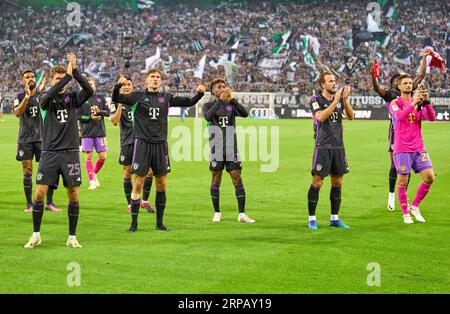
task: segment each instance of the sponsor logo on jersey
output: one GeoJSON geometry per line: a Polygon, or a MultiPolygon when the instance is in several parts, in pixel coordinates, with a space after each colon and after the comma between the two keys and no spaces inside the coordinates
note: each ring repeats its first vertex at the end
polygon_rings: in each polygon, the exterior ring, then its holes
{"type": "Polygon", "coordinates": [[[68,117],[68,113],[66,109],[62,109],[64,110],[57,110],[57,119],[60,123],[64,123],[67,122],[68,117]]]}
{"type": "Polygon", "coordinates": [[[157,120],[157,118],[160,114],[160,108],[155,108],[151,107],[150,109],[149,107],[149,114],[152,120],[157,120]]]}
{"type": "Polygon", "coordinates": [[[228,123],[228,117],[224,116],[226,117],[219,117],[219,123],[221,127],[226,127],[226,126],[228,123]]]}

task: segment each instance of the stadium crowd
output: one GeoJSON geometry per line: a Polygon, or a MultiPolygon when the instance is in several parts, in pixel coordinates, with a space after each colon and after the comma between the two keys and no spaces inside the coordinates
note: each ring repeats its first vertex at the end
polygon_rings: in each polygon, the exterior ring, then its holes
{"type": "MultiPolygon", "coordinates": [[[[102,71],[111,76],[103,80],[98,88],[102,91],[111,91],[113,84],[119,73],[124,71],[121,49],[121,39],[123,32],[130,31],[134,37],[133,57],[127,70],[139,87],[144,86],[142,71],[145,67],[145,59],[155,54],[158,44],[161,49],[161,58],[166,62],[164,82],[172,90],[190,90],[200,82],[193,78],[193,73],[204,53],[208,57],[203,78],[204,82],[223,74],[223,67],[216,69],[209,65],[210,60],[228,52],[235,41],[240,38],[235,62],[239,67],[238,78],[234,88],[238,91],[283,91],[292,92],[305,91],[309,94],[316,86],[312,78],[313,71],[304,61],[302,50],[295,45],[296,41],[301,42],[300,36],[307,34],[317,37],[320,43],[320,53],[316,58],[316,64],[320,62],[336,70],[340,68],[348,57],[362,58],[364,66],[355,69],[351,76],[344,71],[339,73],[342,81],[349,76],[354,94],[373,95],[367,66],[376,53],[381,56],[382,82],[387,85],[389,76],[397,69],[414,74],[419,66],[421,53],[425,39],[430,38],[435,50],[445,58],[450,23],[448,17],[449,2],[444,1],[405,0],[395,6],[398,18],[387,17],[385,10],[381,16],[381,28],[391,37],[387,48],[377,46],[375,51],[363,44],[353,47],[347,43],[353,29],[366,29],[367,4],[360,1],[315,1],[305,5],[250,2],[246,4],[223,4],[216,7],[166,6],[153,6],[146,17],[140,12],[115,6],[82,7],[81,26],[69,26],[67,8],[25,7],[7,2],[0,3],[0,91],[6,92],[17,91],[20,87],[20,70],[30,67],[35,70],[49,69],[48,64],[62,63],[68,50],[73,51],[81,58],[80,67],[86,70],[93,60],[103,65],[102,71]],[[277,44],[271,36],[292,31],[285,59],[296,63],[294,77],[287,75],[294,70],[285,62],[279,77],[265,77],[258,66],[258,60],[264,57],[273,57],[272,50],[277,44]],[[394,55],[406,49],[412,53],[411,66],[394,62],[394,55]],[[93,37],[77,44],[69,39],[78,32],[93,37]],[[155,35],[162,34],[162,42],[154,43],[155,35]],[[201,42],[201,49],[195,49],[195,41],[201,42]]],[[[434,95],[450,95],[446,74],[433,69],[425,81],[434,95]]]]}

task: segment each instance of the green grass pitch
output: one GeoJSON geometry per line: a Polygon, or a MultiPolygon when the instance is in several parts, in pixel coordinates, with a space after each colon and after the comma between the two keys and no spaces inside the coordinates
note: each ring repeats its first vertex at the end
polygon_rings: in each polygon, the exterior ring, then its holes
{"type": "MultiPolygon", "coordinates": [[[[212,224],[213,211],[209,194],[210,176],[207,162],[172,162],[172,172],[169,176],[165,223],[173,231],[165,233],[154,230],[155,216],[141,210],[139,233],[131,234],[125,232],[131,221],[126,209],[122,186],[122,170],[118,163],[119,143],[119,130],[107,121],[109,152],[108,159],[99,177],[102,188],[89,192],[82,156],[83,180],[80,196],[80,215],[77,238],[83,246],[81,250],[66,248],[65,243],[68,231],[66,191],[61,187],[55,194],[55,202],[63,209],[63,213],[45,212],[41,231],[43,244],[31,251],[23,248],[32,231],[32,216],[23,212],[25,202],[23,193],[21,164],[15,160],[18,120],[12,116],[5,116],[6,122],[0,123],[0,247],[0,293],[443,293],[450,293],[449,225],[450,183],[449,152],[450,124],[423,122],[424,139],[438,178],[421,207],[426,224],[403,225],[398,202],[395,213],[387,211],[389,157],[387,151],[387,121],[345,121],[344,138],[351,172],[345,176],[340,217],[352,227],[348,231],[329,228],[329,178],[325,183],[319,198],[318,215],[319,231],[307,230],[307,190],[310,184],[310,169],[313,146],[311,120],[284,120],[272,121],[240,119],[238,123],[243,126],[278,126],[280,133],[280,164],[277,172],[260,173],[260,162],[244,162],[243,178],[247,194],[247,213],[258,221],[252,225],[237,224],[237,204],[229,176],[224,173],[221,191],[221,205],[225,221],[212,224]],[[67,265],[72,262],[80,264],[81,286],[67,286],[67,265]],[[368,265],[371,261],[380,264],[381,287],[367,285],[368,265]]],[[[408,196],[413,198],[420,181],[419,176],[413,175],[408,196]]],[[[170,128],[181,124],[178,118],[170,118],[170,128]]],[[[194,119],[188,119],[183,124],[193,129],[194,119]]],[[[34,181],[38,164],[34,164],[34,181]]],[[[155,186],[150,199],[153,204],[155,186]]]]}

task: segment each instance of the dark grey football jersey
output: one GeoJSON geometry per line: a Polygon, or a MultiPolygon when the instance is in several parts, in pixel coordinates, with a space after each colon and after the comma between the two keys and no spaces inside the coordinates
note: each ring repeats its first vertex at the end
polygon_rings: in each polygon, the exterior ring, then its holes
{"type": "Polygon", "coordinates": [[[329,101],[321,94],[313,95],[310,101],[310,107],[313,115],[314,121],[315,142],[316,148],[336,149],[340,149],[344,148],[343,137],[343,130],[342,126],[343,114],[343,105],[342,101],[338,104],[328,119],[321,123],[319,123],[315,117],[315,113],[324,110],[332,103],[329,101]]]}

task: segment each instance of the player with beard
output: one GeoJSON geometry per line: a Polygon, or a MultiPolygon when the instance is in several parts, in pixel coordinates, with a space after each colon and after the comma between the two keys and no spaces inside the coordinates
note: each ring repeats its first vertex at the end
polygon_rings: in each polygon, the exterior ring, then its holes
{"type": "Polygon", "coordinates": [[[408,75],[401,75],[398,80],[398,87],[401,92],[401,96],[391,102],[390,111],[397,121],[395,128],[395,134],[393,158],[399,177],[397,189],[399,202],[402,210],[404,223],[409,224],[414,223],[410,214],[414,216],[417,221],[424,223],[425,221],[419,209],[419,205],[428,193],[435,179],[435,175],[433,169],[429,156],[424,146],[421,130],[421,122],[423,118],[429,121],[435,121],[436,117],[435,113],[429,101],[428,91],[424,88],[420,88],[416,89],[413,96],[413,79],[408,75]],[[423,180],[410,207],[408,205],[408,200],[406,188],[409,174],[412,169],[421,175],[423,180]]]}
{"type": "MultiPolygon", "coordinates": [[[[393,211],[395,210],[395,189],[397,178],[397,172],[392,157],[394,146],[394,140],[395,136],[394,131],[396,124],[395,117],[391,115],[388,135],[389,143],[388,151],[390,154],[391,163],[389,173],[389,181],[388,210],[393,211]]],[[[392,76],[390,80],[390,88],[380,86],[378,78],[374,77],[374,68],[372,64],[370,68],[370,72],[372,79],[373,90],[385,101],[387,108],[389,108],[392,101],[400,96],[400,91],[398,88],[398,78],[402,75],[398,72],[392,76]]],[[[427,49],[423,52],[420,73],[413,79],[413,88],[415,89],[425,77],[426,73],[426,57],[432,53],[427,49]]]]}
{"type": "Polygon", "coordinates": [[[312,182],[308,192],[308,202],[309,220],[308,227],[311,229],[317,229],[316,209],[319,197],[319,192],[325,177],[331,175],[331,188],[330,195],[331,211],[330,226],[341,228],[350,228],[340,220],[338,215],[340,210],[341,200],[341,192],[344,174],[349,172],[345,151],[343,139],[343,125],[342,127],[343,113],[350,120],[354,120],[354,113],[349,101],[350,87],[346,86],[338,90],[335,77],[331,72],[325,72],[319,75],[318,81],[322,89],[322,93],[316,95],[311,98],[310,105],[314,120],[315,140],[315,144],[312,168],[312,182]]]}
{"type": "MultiPolygon", "coordinates": [[[[31,69],[26,69],[22,74],[22,79],[23,91],[16,95],[14,101],[14,115],[20,119],[16,159],[22,163],[23,175],[23,183],[25,196],[27,205],[24,211],[30,213],[32,212],[32,186],[33,156],[38,163],[40,160],[41,154],[42,128],[38,102],[36,98],[45,85],[45,77],[43,80],[41,86],[37,87],[35,75],[31,69]]],[[[59,212],[62,210],[57,208],[53,202],[53,194],[57,186],[50,186],[47,193],[47,201],[45,207],[48,211],[59,212]]]]}

